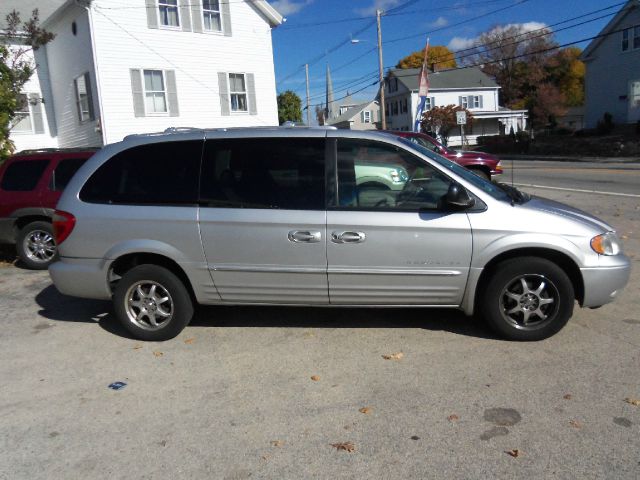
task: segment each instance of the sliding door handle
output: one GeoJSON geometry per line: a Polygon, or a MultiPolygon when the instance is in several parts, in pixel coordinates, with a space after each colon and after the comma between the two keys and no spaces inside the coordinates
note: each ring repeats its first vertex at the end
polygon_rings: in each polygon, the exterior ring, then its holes
{"type": "Polygon", "coordinates": [[[296,243],[316,243],[321,241],[321,232],[317,231],[290,231],[288,234],[289,241],[296,243]]]}
{"type": "Polygon", "coordinates": [[[361,243],[365,241],[366,237],[365,232],[347,231],[344,232],[332,232],[331,238],[332,242],[337,243],[361,243]]]}

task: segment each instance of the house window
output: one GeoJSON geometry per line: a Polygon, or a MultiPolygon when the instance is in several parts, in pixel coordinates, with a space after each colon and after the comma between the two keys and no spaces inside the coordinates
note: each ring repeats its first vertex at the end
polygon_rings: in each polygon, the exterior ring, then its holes
{"type": "Polygon", "coordinates": [[[204,29],[208,31],[220,32],[222,30],[221,15],[219,0],[203,0],[202,3],[203,7],[203,11],[204,29]]]}
{"type": "Polygon", "coordinates": [[[145,110],[147,114],[158,114],[167,113],[167,103],[165,83],[163,72],[162,70],[144,70],[144,83],[145,105],[145,110]]]}
{"type": "Polygon", "coordinates": [[[403,113],[407,113],[408,111],[408,103],[407,99],[404,99],[402,103],[402,109],[403,113]]]}
{"type": "Polygon", "coordinates": [[[473,103],[472,108],[480,108],[480,97],[478,96],[473,96],[473,103]]]}
{"type": "Polygon", "coordinates": [[[231,110],[235,112],[244,112],[248,111],[247,104],[247,96],[245,80],[245,74],[237,74],[229,73],[229,81],[231,105],[231,110]]]}
{"type": "Polygon", "coordinates": [[[74,79],[75,94],[78,118],[81,123],[93,120],[94,118],[93,113],[91,92],[89,78],[89,74],[86,73],[74,79]]]}
{"type": "Polygon", "coordinates": [[[424,108],[426,111],[431,110],[434,106],[434,98],[432,97],[426,97],[425,101],[425,105],[424,108]]]}
{"type": "Polygon", "coordinates": [[[396,100],[393,104],[393,115],[398,115],[398,103],[396,100]]]}
{"type": "Polygon", "coordinates": [[[460,105],[464,108],[469,108],[468,97],[464,96],[462,98],[461,96],[460,105]]]}
{"type": "Polygon", "coordinates": [[[640,25],[634,27],[628,28],[622,31],[622,51],[627,51],[631,50],[640,49],[640,25]]]}
{"type": "Polygon", "coordinates": [[[11,124],[11,132],[32,133],[33,131],[33,127],[27,94],[18,95],[16,112],[11,124]]]}
{"type": "Polygon", "coordinates": [[[371,123],[371,111],[363,111],[362,114],[362,122],[365,123],[371,123]]]}
{"type": "Polygon", "coordinates": [[[636,81],[632,81],[631,84],[629,100],[631,108],[640,108],[640,80],[636,81]]]}
{"type": "Polygon", "coordinates": [[[178,4],[178,0],[158,0],[158,5],[160,20],[160,25],[168,27],[179,27],[180,23],[179,21],[178,4]]]}

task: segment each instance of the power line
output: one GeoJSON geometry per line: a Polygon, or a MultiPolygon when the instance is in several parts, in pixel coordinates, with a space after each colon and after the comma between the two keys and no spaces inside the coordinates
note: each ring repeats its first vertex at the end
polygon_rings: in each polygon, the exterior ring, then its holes
{"type": "MultiPolygon", "coordinates": [[[[432,12],[437,11],[438,13],[448,11],[464,10],[469,7],[479,5],[485,5],[495,3],[503,3],[510,0],[486,0],[475,2],[450,6],[434,6],[430,8],[390,13],[385,11],[384,16],[386,17],[410,15],[417,13],[432,12]]],[[[335,24],[355,22],[368,20],[376,17],[371,15],[366,16],[344,17],[330,20],[315,22],[311,22],[292,24],[287,23],[279,27],[277,31],[288,31],[296,29],[335,24]]]]}
{"type": "Polygon", "coordinates": [[[413,38],[421,37],[445,30],[468,23],[472,22],[477,20],[515,7],[531,1],[532,0],[519,0],[518,2],[511,5],[494,10],[481,15],[475,16],[472,18],[453,24],[434,29],[429,31],[397,38],[388,40],[383,43],[387,44],[394,43],[405,40],[413,38]]]}

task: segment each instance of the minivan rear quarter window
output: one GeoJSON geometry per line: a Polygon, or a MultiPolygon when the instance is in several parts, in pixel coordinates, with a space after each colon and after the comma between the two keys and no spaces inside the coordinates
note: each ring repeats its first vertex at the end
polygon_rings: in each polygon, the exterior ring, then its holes
{"type": "Polygon", "coordinates": [[[276,209],[303,210],[323,210],[325,204],[324,191],[325,181],[324,138],[251,138],[249,139],[207,139],[203,159],[201,187],[202,203],[210,207],[276,209]]]}
{"type": "Polygon", "coordinates": [[[137,205],[180,205],[197,203],[198,181],[198,174],[203,142],[196,140],[155,143],[133,147],[115,155],[100,167],[89,179],[80,192],[80,199],[84,202],[137,205]]]}
{"type": "Polygon", "coordinates": [[[42,175],[49,163],[48,159],[36,160],[16,161],[8,166],[0,184],[1,189],[7,191],[32,191],[37,185],[42,175]]]}

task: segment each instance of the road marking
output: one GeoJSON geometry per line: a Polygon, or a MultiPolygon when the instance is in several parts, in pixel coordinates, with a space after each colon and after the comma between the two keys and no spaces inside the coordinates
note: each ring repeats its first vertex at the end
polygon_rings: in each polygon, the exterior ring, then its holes
{"type": "Polygon", "coordinates": [[[538,188],[545,189],[565,191],[596,194],[614,196],[640,198],[640,194],[632,194],[602,191],[582,189],[576,189],[559,187],[545,186],[541,185],[529,184],[514,183],[514,185],[522,187],[538,188]]]}

